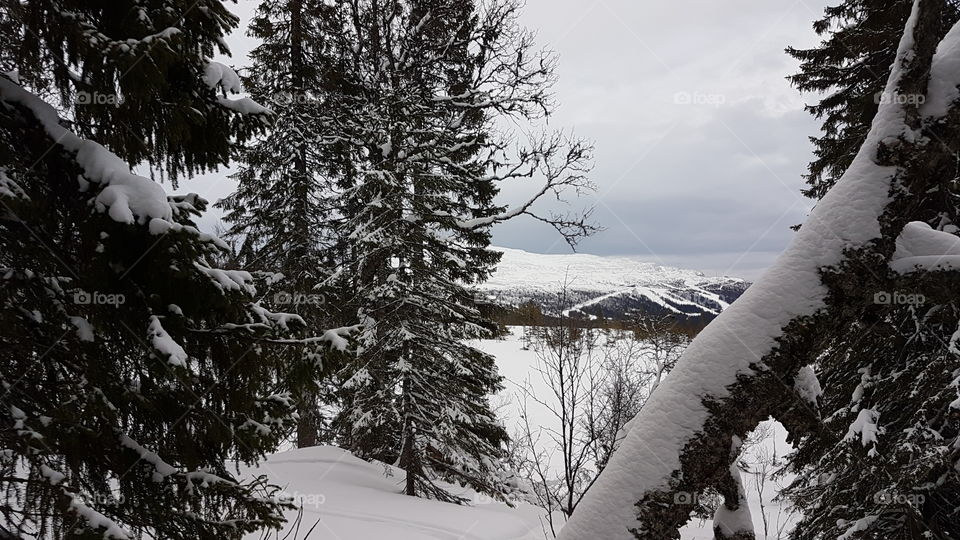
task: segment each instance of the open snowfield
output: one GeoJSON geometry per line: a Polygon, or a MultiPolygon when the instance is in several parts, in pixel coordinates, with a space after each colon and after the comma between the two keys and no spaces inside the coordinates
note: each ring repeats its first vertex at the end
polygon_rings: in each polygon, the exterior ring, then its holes
{"type": "MultiPolygon", "coordinates": [[[[289,513],[290,525],[275,538],[301,539],[348,540],[386,539],[397,540],[455,539],[466,540],[533,540],[549,538],[540,520],[545,512],[534,506],[519,502],[514,509],[466,489],[451,486],[450,490],[471,499],[470,505],[457,505],[404,496],[401,492],[404,479],[403,471],[394,467],[366,462],[339,448],[327,446],[293,450],[273,455],[256,470],[265,475],[301,505],[304,513],[298,527],[295,523],[296,512],[289,513]]],[[[511,434],[517,429],[523,398],[522,384],[528,380],[535,392],[545,390],[542,382],[532,368],[536,365],[536,354],[531,350],[524,350],[520,339],[522,328],[513,328],[510,336],[502,340],[481,341],[480,347],[495,356],[507,389],[494,400],[511,434]]],[[[763,539],[763,524],[760,512],[760,499],[752,477],[748,475],[744,479],[758,536],[763,539]]],[[[681,531],[683,540],[708,539],[713,537],[711,523],[694,520],[681,531]]],[[[783,427],[773,423],[774,434],[761,445],[764,450],[778,449],[781,455],[787,447],[783,427]]],[[[528,400],[527,414],[535,425],[549,425],[550,417],[545,409],[528,400]]],[[[776,492],[768,479],[763,498],[771,522],[776,520],[780,507],[771,500],[776,492]]],[[[772,533],[768,539],[779,538],[772,533]]]]}

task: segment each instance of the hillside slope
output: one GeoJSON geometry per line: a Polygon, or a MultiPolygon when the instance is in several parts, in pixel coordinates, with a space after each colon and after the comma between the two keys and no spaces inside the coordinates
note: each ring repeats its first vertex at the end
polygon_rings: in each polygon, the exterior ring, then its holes
{"type": "MultiPolygon", "coordinates": [[[[470,499],[471,505],[460,505],[406,496],[401,493],[404,480],[404,470],[361,460],[345,450],[330,445],[292,450],[272,455],[251,473],[267,475],[269,481],[284,488],[283,497],[294,501],[302,510],[302,520],[296,524],[297,512],[287,512],[288,522],[283,531],[268,537],[292,540],[353,540],[376,539],[407,540],[535,540],[544,538],[539,518],[540,509],[523,503],[512,508],[466,489],[450,486],[450,491],[470,499]]],[[[248,535],[247,540],[259,539],[262,535],[248,535]]]]}
{"type": "Polygon", "coordinates": [[[631,257],[610,257],[585,254],[539,254],[508,248],[494,248],[504,254],[495,274],[478,289],[496,303],[508,306],[516,306],[528,301],[536,303],[546,312],[555,311],[556,293],[566,281],[571,299],[565,310],[580,313],[586,316],[624,320],[633,309],[651,315],[673,315],[683,319],[712,319],[743,293],[749,285],[747,281],[732,277],[710,277],[696,271],[665,266],[631,257]]]}

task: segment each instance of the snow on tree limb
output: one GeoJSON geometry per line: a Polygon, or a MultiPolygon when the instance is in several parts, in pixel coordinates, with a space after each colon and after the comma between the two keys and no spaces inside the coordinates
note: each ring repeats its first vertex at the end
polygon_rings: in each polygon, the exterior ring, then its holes
{"type": "Polygon", "coordinates": [[[895,272],[904,273],[925,270],[929,271],[938,270],[955,270],[960,269],[960,238],[953,234],[931,228],[926,222],[910,222],[904,228],[896,242],[896,250],[889,265],[895,272]]]}
{"type": "MultiPolygon", "coordinates": [[[[910,171],[903,156],[929,142],[920,133],[920,112],[905,100],[891,99],[881,104],[868,137],[849,169],[814,210],[789,247],[753,286],[694,340],[673,371],[645,405],[619,449],[558,538],[565,540],[648,538],[680,538],[676,530],[686,522],[693,507],[676,503],[675,495],[683,492],[692,499],[704,488],[730,486],[730,442],[771,414],[798,415],[786,405],[803,402],[790,385],[802,367],[809,364],[816,325],[826,312],[828,295],[832,292],[821,277],[828,271],[840,272],[856,253],[874,250],[889,259],[896,227],[904,227],[887,213],[923,189],[925,182],[934,182],[920,171],[910,171]]],[[[922,92],[935,42],[920,29],[935,16],[937,5],[933,0],[916,0],[907,24],[885,92],[892,96],[922,92]]],[[[939,62],[951,62],[958,52],[956,47],[942,47],[939,62]]],[[[726,492],[725,503],[728,511],[737,511],[737,494],[726,492]]],[[[752,531],[739,530],[737,538],[753,538],[752,531]]],[[[800,418],[789,418],[802,426],[800,418]]]]}
{"type": "MultiPolygon", "coordinates": [[[[50,150],[59,146],[65,151],[74,153],[86,180],[104,186],[94,199],[96,210],[107,213],[113,220],[122,223],[147,223],[152,234],[159,235],[182,232],[192,235],[202,242],[211,243],[224,250],[228,245],[215,235],[202,232],[195,227],[178,223],[177,216],[192,212],[197,214],[197,208],[208,203],[195,194],[168,196],[162,185],[149,179],[131,172],[128,164],[98,143],[80,137],[60,124],[59,115],[53,107],[5,76],[0,76],[0,105],[24,107],[31,112],[53,142],[50,150]]],[[[4,171],[0,171],[0,193],[22,191],[4,171]]],[[[204,267],[205,274],[224,271],[204,267]]],[[[232,280],[239,282],[238,278],[227,272],[232,280]]]]}
{"type": "Polygon", "coordinates": [[[210,89],[222,91],[223,96],[218,97],[218,104],[242,114],[272,114],[271,110],[248,97],[233,99],[226,97],[227,93],[237,94],[243,92],[240,77],[232,68],[221,63],[209,60],[205,68],[203,80],[210,89]]]}
{"type": "Polygon", "coordinates": [[[939,44],[931,64],[930,79],[926,95],[926,99],[919,110],[925,116],[938,118],[947,116],[949,109],[960,96],[960,42],[960,26],[955,25],[939,44]]]}
{"type": "Polygon", "coordinates": [[[83,139],[61,125],[56,110],[51,106],[5,77],[0,77],[0,100],[9,106],[16,105],[28,108],[41,123],[54,144],[76,155],[77,161],[84,171],[84,176],[91,181],[105,186],[95,199],[98,210],[107,212],[112,219],[122,223],[147,222],[154,219],[169,222],[171,227],[179,227],[173,220],[173,211],[164,189],[160,184],[130,172],[129,165],[98,143],[83,139]]]}
{"type": "Polygon", "coordinates": [[[210,88],[215,90],[219,88],[226,93],[239,93],[243,91],[240,78],[236,72],[230,67],[219,62],[209,61],[206,66],[203,77],[204,83],[210,88]]]}
{"type": "Polygon", "coordinates": [[[326,343],[333,349],[339,351],[346,351],[350,344],[349,340],[350,336],[361,329],[362,325],[355,325],[353,326],[341,327],[325,330],[318,336],[296,339],[266,339],[269,343],[288,344],[317,344],[326,343]]]}
{"type": "Polygon", "coordinates": [[[107,212],[114,220],[124,223],[145,222],[153,218],[172,220],[172,212],[163,187],[157,183],[129,172],[129,166],[98,143],[81,138],[59,124],[59,118],[55,109],[51,106],[4,77],[0,77],[0,100],[10,105],[18,105],[29,109],[41,123],[51,139],[65,150],[76,154],[77,161],[83,169],[87,179],[105,186],[96,199],[97,209],[107,212]]]}
{"type": "Polygon", "coordinates": [[[169,365],[180,367],[186,367],[188,356],[184,349],[170,336],[162,326],[161,321],[155,316],[151,316],[149,325],[147,331],[147,336],[155,350],[163,355],[169,365]]]}

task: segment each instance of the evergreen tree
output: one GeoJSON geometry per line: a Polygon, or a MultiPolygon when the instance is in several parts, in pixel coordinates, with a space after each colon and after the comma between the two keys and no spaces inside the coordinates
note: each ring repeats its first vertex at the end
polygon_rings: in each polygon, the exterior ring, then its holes
{"type": "MultiPolygon", "coordinates": [[[[872,302],[857,307],[855,315],[829,334],[815,367],[824,388],[817,411],[824,420],[815,431],[798,438],[787,467],[798,476],[786,493],[803,516],[790,537],[801,539],[834,538],[839,529],[855,529],[852,538],[960,538],[956,524],[960,509],[960,479],[954,469],[957,459],[956,443],[960,422],[954,403],[960,364],[954,338],[958,316],[952,276],[894,272],[884,268],[870,276],[880,282],[872,302]]],[[[829,54],[844,54],[839,44],[858,43],[864,58],[893,56],[892,27],[908,16],[910,5],[905,2],[874,2],[855,10],[851,3],[827,10],[838,18],[845,12],[850,27],[835,31],[824,50],[807,51],[807,57],[822,64],[829,54]]],[[[920,221],[905,229],[900,241],[924,223],[945,234],[958,232],[957,179],[946,175],[938,179],[913,214],[920,221]]],[[[847,133],[865,134],[872,116],[870,109],[859,110],[847,103],[846,111],[839,92],[821,102],[821,107],[833,100],[828,124],[845,125],[847,133]]],[[[866,88],[862,69],[846,68],[816,75],[812,64],[806,64],[809,80],[845,87],[848,97],[856,87],[866,88]]],[[[940,6],[941,15],[926,28],[935,36],[941,38],[958,18],[956,4],[947,1],[940,6]]],[[[841,173],[850,160],[830,149],[842,136],[822,145],[818,161],[841,173]]]]}
{"type": "MultiPolygon", "coordinates": [[[[230,225],[227,237],[240,241],[238,264],[248,270],[274,270],[285,275],[284,288],[270,297],[276,307],[300,314],[312,325],[320,327],[333,320],[336,291],[326,284],[336,263],[331,257],[336,253],[331,222],[336,216],[336,201],[331,180],[341,166],[338,156],[338,145],[325,137],[325,117],[323,99],[324,81],[319,70],[325,54],[323,37],[319,32],[322,17],[329,8],[322,2],[310,0],[269,0],[261,3],[248,32],[262,43],[250,53],[253,62],[244,86],[257,101],[269,104],[273,113],[271,125],[266,135],[239,150],[240,171],[233,176],[238,180],[238,190],[218,204],[227,210],[225,218],[230,225]]],[[[312,351],[290,350],[290,354],[306,354],[301,358],[290,360],[300,368],[292,376],[308,383],[297,397],[299,413],[297,444],[302,447],[316,445],[323,423],[318,406],[319,383],[331,367],[314,363],[318,356],[312,351]]]]}
{"type": "Polygon", "coordinates": [[[960,383],[960,362],[955,335],[960,314],[955,296],[956,276],[891,273],[890,283],[896,287],[889,294],[879,293],[879,302],[866,305],[857,319],[839,327],[816,369],[824,390],[819,399],[819,413],[825,420],[820,427],[797,441],[797,451],[789,456],[789,468],[798,475],[786,493],[802,515],[790,537],[797,539],[828,539],[859,524],[855,538],[960,538],[960,475],[957,470],[960,427],[960,400],[956,386],[960,383]]]}
{"type": "Polygon", "coordinates": [[[270,312],[254,301],[253,276],[245,272],[222,270],[210,265],[225,246],[216,238],[198,231],[192,221],[207,204],[194,194],[167,198],[159,184],[130,173],[125,163],[98,144],[84,140],[59,125],[56,111],[6,77],[0,77],[0,270],[4,283],[0,297],[2,407],[0,411],[0,492],[0,527],[11,535],[44,538],[239,538],[243,533],[279,525],[282,507],[263,478],[242,481],[226,462],[252,463],[276,446],[294,423],[291,396],[272,388],[273,349],[265,343],[303,325],[297,316],[270,312]]]}
{"type": "Polygon", "coordinates": [[[0,59],[11,72],[0,77],[0,224],[1,326],[0,487],[6,498],[0,506],[0,530],[14,536],[81,538],[232,538],[281,523],[283,506],[263,478],[243,479],[227,463],[253,463],[287,437],[296,417],[287,382],[278,381],[277,371],[288,366],[274,344],[321,347],[330,342],[346,345],[337,331],[306,340],[300,316],[270,311],[258,299],[254,281],[270,284],[277,276],[219,269],[227,245],[197,230],[193,221],[207,206],[197,195],[167,197],[160,185],[130,172],[130,163],[145,159],[171,175],[208,169],[225,161],[233,137],[243,137],[263,123],[264,108],[248,98],[232,99],[216,94],[239,91],[239,79],[231,69],[208,59],[235,21],[219,1],[49,2],[0,4],[0,59]],[[100,135],[121,157],[84,136],[100,135]],[[59,107],[59,112],[27,90],[41,93],[59,107]]]}
{"type": "MultiPolygon", "coordinates": [[[[807,92],[828,92],[818,103],[806,106],[806,110],[823,121],[821,136],[809,138],[814,146],[815,159],[810,163],[806,181],[808,186],[803,192],[808,198],[821,199],[849,166],[864,141],[881,100],[893,98],[883,94],[884,86],[890,74],[899,41],[912,4],[911,0],[844,0],[836,5],[825,8],[824,16],[813,23],[815,34],[825,37],[818,46],[808,49],[786,48],[787,53],[801,62],[799,72],[787,78],[799,90],[807,92]]],[[[942,36],[960,17],[960,9],[955,1],[944,2],[936,32],[942,36]]]]}
{"type": "Polygon", "coordinates": [[[578,141],[569,142],[559,135],[543,137],[515,150],[494,128],[496,118],[534,119],[551,109],[548,89],[552,79],[553,58],[532,49],[532,36],[516,24],[516,2],[428,1],[367,0],[337,4],[325,22],[325,35],[337,64],[323,70],[329,77],[327,137],[344,142],[350,166],[338,176],[343,222],[336,230],[346,256],[341,287],[356,295],[351,305],[363,327],[357,359],[344,371],[343,411],[337,420],[344,444],[363,456],[395,463],[407,471],[406,494],[452,499],[434,480],[458,481],[490,494],[501,492],[496,463],[502,456],[506,437],[487,400],[501,385],[492,357],[469,345],[470,340],[486,335],[493,326],[478,313],[468,287],[489,275],[500,255],[488,249],[492,224],[526,213],[550,223],[572,240],[593,229],[579,216],[537,216],[530,207],[540,196],[588,186],[583,176],[590,149],[578,141]],[[538,176],[544,185],[529,202],[511,210],[494,203],[501,182],[538,176]]]}
{"type": "Polygon", "coordinates": [[[3,72],[15,70],[25,87],[41,94],[54,91],[59,95],[59,105],[79,135],[95,139],[126,161],[135,164],[145,161],[176,180],[180,174],[208,171],[228,162],[232,136],[241,140],[265,126],[266,111],[248,99],[233,100],[218,94],[239,91],[238,80],[228,67],[209,61],[216,52],[228,53],[223,37],[237,26],[238,20],[220,0],[159,0],[133,1],[44,0],[30,3],[10,0],[0,4],[4,28],[3,72]]]}

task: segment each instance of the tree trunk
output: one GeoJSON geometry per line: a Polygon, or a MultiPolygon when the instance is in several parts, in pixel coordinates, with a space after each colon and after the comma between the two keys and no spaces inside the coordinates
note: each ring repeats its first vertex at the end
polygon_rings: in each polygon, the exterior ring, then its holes
{"type": "MultiPolygon", "coordinates": [[[[296,178],[294,184],[293,203],[297,208],[296,223],[291,224],[293,228],[293,244],[289,253],[292,268],[283,269],[295,283],[294,293],[310,294],[307,270],[302,266],[311,262],[309,207],[310,184],[308,178],[305,143],[302,138],[295,141],[296,147],[293,167],[296,178]]],[[[291,104],[295,107],[304,103],[304,79],[303,44],[304,38],[302,25],[303,13],[303,0],[290,0],[288,7],[290,14],[290,62],[291,104]]],[[[298,408],[299,418],[297,429],[297,444],[299,448],[316,446],[318,442],[320,419],[316,396],[311,392],[306,392],[298,408]]]]}
{"type": "Polygon", "coordinates": [[[416,483],[417,476],[420,472],[416,453],[415,440],[416,433],[411,409],[410,396],[410,385],[408,377],[405,377],[402,385],[403,415],[402,442],[401,446],[400,467],[405,470],[406,476],[404,493],[409,496],[417,496],[416,483]]]}
{"type": "Polygon", "coordinates": [[[320,418],[316,397],[312,393],[308,393],[301,398],[298,410],[299,419],[297,426],[297,447],[300,448],[316,446],[318,441],[320,418]]]}

